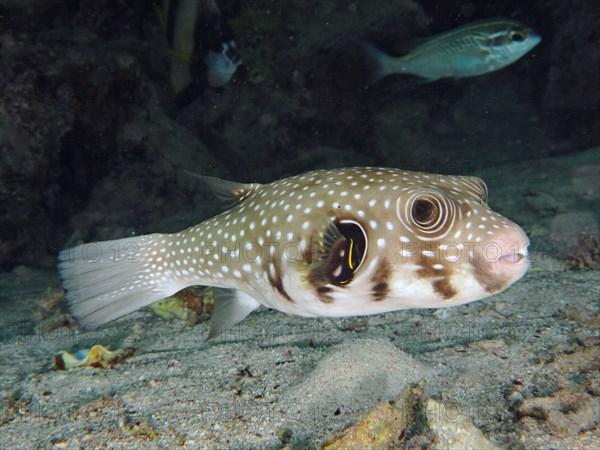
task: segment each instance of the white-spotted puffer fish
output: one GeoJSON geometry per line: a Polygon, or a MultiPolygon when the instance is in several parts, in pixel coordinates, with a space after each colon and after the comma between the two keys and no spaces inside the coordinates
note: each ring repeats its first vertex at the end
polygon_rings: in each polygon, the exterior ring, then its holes
{"type": "Polygon", "coordinates": [[[450,77],[459,78],[477,76],[498,70],[515,62],[531,50],[541,41],[541,37],[530,28],[516,21],[508,19],[490,19],[471,23],[453,30],[424,39],[415,40],[417,44],[407,55],[396,57],[391,56],[366,43],[362,43],[370,64],[368,81],[372,84],[391,74],[408,74],[417,76],[426,81],[432,81],[442,78],[450,77]]]}
{"type": "Polygon", "coordinates": [[[171,63],[170,74],[171,84],[178,97],[178,103],[184,105],[194,99],[199,93],[203,87],[221,87],[229,82],[242,61],[236,49],[236,43],[232,32],[224,21],[214,0],[165,0],[164,5],[166,20],[165,26],[167,39],[171,50],[171,63]]]}
{"type": "Polygon", "coordinates": [[[59,256],[59,271],[71,311],[83,326],[93,328],[114,320],[193,285],[201,285],[233,289],[227,296],[216,297],[211,336],[238,322],[261,305],[294,315],[338,317],[375,314],[408,308],[440,308],[468,303],[502,291],[524,275],[529,265],[526,261],[528,238],[519,226],[490,209],[487,203],[487,189],[481,178],[430,174],[395,169],[366,167],[316,171],[265,184],[240,184],[208,177],[202,177],[218,193],[234,196],[238,203],[226,212],[175,234],[153,234],[81,245],[61,252],[59,256]]]}

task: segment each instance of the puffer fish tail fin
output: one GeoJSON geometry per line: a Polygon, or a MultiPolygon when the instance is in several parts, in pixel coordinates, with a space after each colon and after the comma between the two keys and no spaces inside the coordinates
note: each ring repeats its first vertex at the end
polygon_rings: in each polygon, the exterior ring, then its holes
{"type": "Polygon", "coordinates": [[[152,268],[154,258],[158,259],[163,254],[159,251],[166,246],[171,236],[163,234],[153,234],[115,240],[89,243],[64,250],[58,255],[58,268],[69,310],[83,328],[94,329],[176,293],[188,285],[165,272],[158,272],[152,268]]]}
{"type": "Polygon", "coordinates": [[[365,57],[366,64],[367,80],[368,84],[372,85],[389,75],[394,73],[398,73],[402,71],[402,67],[399,67],[399,63],[402,59],[402,57],[393,57],[364,41],[361,42],[361,43],[365,57]]]}

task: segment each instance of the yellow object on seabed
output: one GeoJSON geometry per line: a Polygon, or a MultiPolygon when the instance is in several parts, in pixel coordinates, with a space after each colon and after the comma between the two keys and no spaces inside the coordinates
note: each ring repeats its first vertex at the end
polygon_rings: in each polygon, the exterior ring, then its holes
{"type": "Polygon", "coordinates": [[[101,345],[96,345],[89,349],[83,349],[73,354],[66,351],[60,351],[54,355],[53,368],[61,370],[68,370],[80,367],[106,368],[122,360],[122,359],[130,353],[124,349],[120,349],[113,352],[101,345]]]}

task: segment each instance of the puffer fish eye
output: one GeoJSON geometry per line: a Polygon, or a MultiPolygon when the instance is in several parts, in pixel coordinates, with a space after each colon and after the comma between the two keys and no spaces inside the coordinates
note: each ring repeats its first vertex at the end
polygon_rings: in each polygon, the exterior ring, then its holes
{"type": "Polygon", "coordinates": [[[509,34],[509,39],[514,42],[521,42],[525,41],[526,37],[525,34],[519,31],[511,31],[509,34]]]}
{"type": "Polygon", "coordinates": [[[439,210],[435,204],[429,199],[422,198],[417,200],[413,203],[412,212],[412,216],[414,221],[419,225],[426,226],[432,222],[436,220],[436,216],[439,214],[439,210]]]}
{"type": "Polygon", "coordinates": [[[429,190],[415,190],[409,193],[405,196],[400,196],[397,201],[397,217],[404,228],[412,233],[416,233],[421,240],[427,240],[438,239],[449,233],[455,223],[457,216],[457,204],[453,198],[434,189],[429,190]]]}

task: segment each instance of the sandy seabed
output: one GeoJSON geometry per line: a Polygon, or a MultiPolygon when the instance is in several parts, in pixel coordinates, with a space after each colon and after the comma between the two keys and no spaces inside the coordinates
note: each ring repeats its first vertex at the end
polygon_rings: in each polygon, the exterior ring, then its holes
{"type": "MultiPolygon", "coordinates": [[[[0,376],[2,406],[0,448],[161,448],[178,446],[199,448],[317,448],[335,439],[379,403],[395,400],[409,384],[420,382],[425,386],[425,396],[450,405],[482,432],[491,445],[514,448],[599,448],[600,370],[599,309],[600,271],[567,271],[548,245],[543,252],[532,252],[532,268],[523,279],[504,292],[483,301],[444,310],[414,310],[347,319],[305,319],[271,311],[259,311],[216,340],[207,342],[208,322],[190,326],[180,321],[162,321],[145,310],[98,331],[86,332],[63,327],[47,332],[29,322],[32,301],[57,280],[55,276],[23,268],[0,277],[3,299],[0,376]],[[96,345],[134,348],[133,355],[109,369],[51,370],[53,355],[60,350],[75,350],[96,345]]],[[[524,210],[523,202],[547,191],[547,184],[561,174],[567,178],[561,185],[578,190],[572,171],[598,163],[598,148],[567,160],[559,158],[539,166],[546,175],[527,187],[498,181],[490,186],[490,204],[524,226],[534,241],[560,242],[551,236],[552,217],[541,220],[539,211],[524,210]]],[[[451,447],[443,433],[424,422],[390,441],[397,448],[412,445],[433,448],[451,447]]],[[[570,206],[566,214],[581,212],[570,206]]]]}

